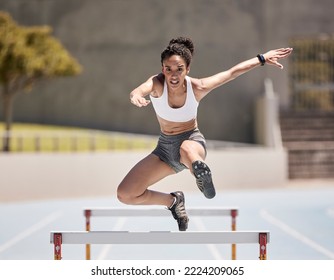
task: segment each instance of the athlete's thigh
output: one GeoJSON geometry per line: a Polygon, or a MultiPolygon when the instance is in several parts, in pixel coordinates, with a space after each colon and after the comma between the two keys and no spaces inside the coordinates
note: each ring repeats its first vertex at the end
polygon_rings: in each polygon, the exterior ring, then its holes
{"type": "Polygon", "coordinates": [[[205,160],[206,156],[206,151],[202,144],[196,141],[192,140],[185,140],[182,144],[180,150],[180,162],[187,166],[189,168],[190,168],[193,161],[198,160],[205,160]]]}
{"type": "Polygon", "coordinates": [[[150,186],[164,178],[170,175],[175,174],[175,171],[168,165],[162,161],[154,154],[150,154],[135,165],[124,178],[119,187],[121,189],[124,191],[131,191],[129,192],[135,191],[140,193],[144,191],[150,186]]]}

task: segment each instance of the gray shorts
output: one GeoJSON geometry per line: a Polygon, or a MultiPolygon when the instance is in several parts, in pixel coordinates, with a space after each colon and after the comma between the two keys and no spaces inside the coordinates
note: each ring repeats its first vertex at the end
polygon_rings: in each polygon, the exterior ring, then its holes
{"type": "Polygon", "coordinates": [[[206,142],[204,136],[200,132],[198,128],[190,131],[175,135],[167,135],[161,132],[160,135],[157,146],[152,153],[159,157],[162,161],[168,164],[177,173],[187,168],[185,165],[180,162],[180,148],[183,141],[188,140],[192,140],[197,142],[201,144],[204,148],[206,154],[206,142]]]}

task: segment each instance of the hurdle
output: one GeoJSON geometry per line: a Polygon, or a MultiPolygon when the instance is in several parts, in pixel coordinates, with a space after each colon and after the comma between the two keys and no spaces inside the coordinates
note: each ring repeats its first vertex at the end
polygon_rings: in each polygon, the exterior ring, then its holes
{"type": "Polygon", "coordinates": [[[62,245],[65,244],[145,244],[228,244],[232,243],[239,244],[259,243],[259,260],[267,260],[267,244],[269,243],[270,235],[269,231],[224,231],[202,232],[195,232],[191,231],[185,232],[167,232],[162,231],[140,232],[116,231],[75,231],[73,232],[66,231],[62,232],[50,232],[50,240],[51,244],[54,244],[54,260],[62,260],[62,245]]]}
{"type": "MultiPolygon", "coordinates": [[[[107,208],[87,208],[83,210],[86,224],[85,231],[91,231],[91,217],[125,217],[136,217],[149,216],[154,217],[171,216],[171,213],[165,209],[161,208],[155,208],[149,207],[142,208],[134,207],[130,208],[112,207],[107,208]]],[[[220,207],[210,208],[195,207],[187,209],[188,216],[231,216],[231,230],[236,232],[236,218],[238,215],[238,207],[220,207]]],[[[231,246],[231,259],[236,261],[236,244],[232,243],[231,246]]],[[[86,243],[86,260],[91,260],[91,245],[86,243]]]]}

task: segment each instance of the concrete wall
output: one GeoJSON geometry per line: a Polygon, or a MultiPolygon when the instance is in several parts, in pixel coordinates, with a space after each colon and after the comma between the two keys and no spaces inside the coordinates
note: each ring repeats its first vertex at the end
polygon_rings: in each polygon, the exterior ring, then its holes
{"type": "MultiPolygon", "coordinates": [[[[115,195],[117,187],[130,168],[148,153],[144,151],[136,153],[132,152],[100,153],[74,154],[0,154],[0,168],[1,172],[0,183],[0,203],[12,201],[46,199],[58,199],[74,197],[97,196],[111,196],[115,195]]],[[[213,177],[217,191],[220,195],[231,189],[248,188],[261,188],[280,187],[285,185],[287,181],[287,156],[285,151],[281,149],[253,148],[232,148],[220,151],[209,151],[207,161],[213,173],[213,177]]],[[[180,173],[166,178],[152,187],[157,190],[171,192],[176,190],[193,191],[199,192],[195,182],[195,178],[186,170],[180,173]]]]}
{"type": "MultiPolygon", "coordinates": [[[[143,133],[157,134],[159,129],[152,108],[139,109],[129,104],[128,93],[151,75],[160,72],[160,53],[172,37],[183,35],[192,37],[195,43],[196,51],[190,75],[196,77],[207,76],[226,69],[243,60],[272,48],[287,46],[290,38],[296,36],[313,36],[322,33],[332,33],[334,29],[332,10],[332,0],[275,0],[171,0],[167,1],[151,0],[13,0],[0,2],[0,9],[10,12],[18,23],[24,25],[51,25],[54,29],[54,33],[84,67],[84,73],[78,77],[41,83],[31,94],[23,95],[16,99],[14,120],[19,121],[73,125],[112,130],[143,133]]],[[[199,120],[200,128],[207,138],[241,142],[254,142],[254,102],[263,91],[263,81],[267,77],[274,81],[274,89],[280,96],[281,106],[288,105],[288,62],[284,60],[285,72],[271,67],[259,68],[217,90],[203,101],[199,109],[199,120]]]]}

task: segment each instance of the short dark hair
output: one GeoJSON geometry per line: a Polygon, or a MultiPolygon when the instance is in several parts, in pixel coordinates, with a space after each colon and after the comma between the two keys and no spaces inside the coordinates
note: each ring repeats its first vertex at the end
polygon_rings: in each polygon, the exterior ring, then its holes
{"type": "Polygon", "coordinates": [[[187,65],[187,68],[190,64],[193,56],[194,50],[194,45],[191,39],[186,37],[177,37],[179,38],[171,39],[169,43],[169,44],[166,48],[161,54],[161,64],[163,64],[163,61],[168,58],[174,55],[178,55],[182,57],[185,61],[187,65]]]}

